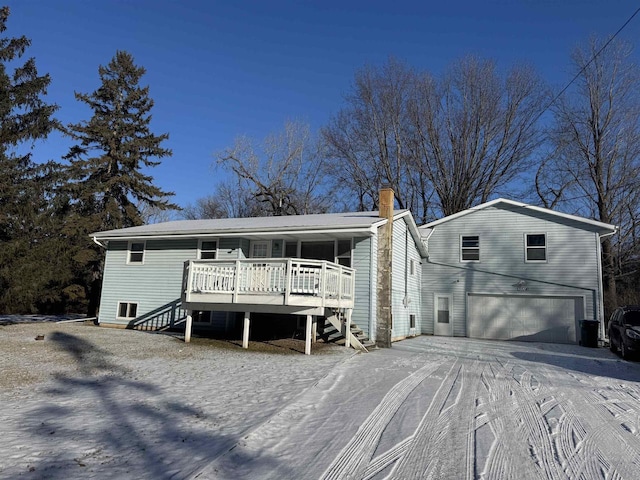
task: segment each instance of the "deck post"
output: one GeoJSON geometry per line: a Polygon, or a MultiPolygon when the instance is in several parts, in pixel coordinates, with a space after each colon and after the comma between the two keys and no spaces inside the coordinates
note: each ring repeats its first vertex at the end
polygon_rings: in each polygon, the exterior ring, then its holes
{"type": "Polygon", "coordinates": [[[317,341],[317,316],[314,315],[313,317],[312,326],[312,343],[316,343],[317,341]]]}
{"type": "Polygon", "coordinates": [[[191,339],[192,327],[192,310],[188,310],[187,312],[185,330],[185,334],[184,339],[185,343],[189,343],[191,339]]]}
{"type": "Polygon", "coordinates": [[[249,340],[250,322],[250,312],[245,312],[244,317],[244,324],[243,335],[242,346],[244,349],[248,349],[249,340]]]}
{"type": "Polygon", "coordinates": [[[312,319],[313,315],[307,315],[306,318],[306,324],[305,347],[305,354],[310,356],[311,352],[311,343],[312,319]]]}
{"type": "Polygon", "coordinates": [[[350,349],[351,345],[351,341],[350,337],[351,329],[351,315],[352,309],[346,309],[345,312],[345,347],[350,349]]]}

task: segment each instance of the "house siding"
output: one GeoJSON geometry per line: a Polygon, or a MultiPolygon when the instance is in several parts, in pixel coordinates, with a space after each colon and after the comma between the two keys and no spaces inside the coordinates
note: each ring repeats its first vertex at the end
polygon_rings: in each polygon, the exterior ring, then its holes
{"type": "Polygon", "coordinates": [[[365,335],[369,337],[371,332],[376,330],[371,325],[371,317],[372,313],[371,306],[375,299],[371,297],[375,294],[375,288],[371,288],[371,274],[377,271],[371,264],[372,252],[372,248],[374,248],[374,237],[359,237],[353,239],[352,262],[352,267],[356,270],[355,277],[355,296],[354,309],[352,315],[352,322],[362,329],[365,335]]]}
{"type": "Polygon", "coordinates": [[[403,217],[393,222],[392,287],[392,313],[393,317],[392,340],[399,339],[420,333],[421,313],[421,279],[420,256],[413,238],[408,230],[408,226],[403,217]],[[410,315],[415,315],[416,325],[414,329],[410,329],[410,315]],[[413,259],[414,265],[414,275],[410,274],[410,264],[413,259]]]}
{"type": "Polygon", "coordinates": [[[130,321],[117,318],[117,302],[132,302],[138,304],[136,324],[141,328],[153,329],[182,319],[187,313],[179,308],[184,261],[197,258],[197,240],[146,240],[143,264],[127,264],[128,241],[113,241],[109,243],[106,254],[104,274],[98,322],[128,326],[130,321]]]}
{"type": "Polygon", "coordinates": [[[435,293],[453,295],[452,315],[454,336],[467,336],[467,293],[479,293],[503,295],[562,296],[584,297],[585,301],[585,318],[596,319],[599,305],[599,276],[597,251],[598,235],[580,223],[517,207],[489,207],[435,226],[429,241],[429,260],[423,264],[423,288],[422,295],[423,318],[422,333],[433,334],[433,301],[435,293]],[[527,234],[546,234],[547,260],[543,263],[525,262],[525,235],[527,234]],[[480,262],[460,262],[460,239],[461,235],[478,235],[480,239],[480,262]]]}

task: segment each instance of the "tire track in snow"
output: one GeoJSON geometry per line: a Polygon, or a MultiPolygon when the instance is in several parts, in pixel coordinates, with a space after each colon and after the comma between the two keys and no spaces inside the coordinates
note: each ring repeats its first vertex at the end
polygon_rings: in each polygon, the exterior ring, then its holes
{"type": "MultiPolygon", "coordinates": [[[[530,447],[523,441],[521,437],[514,439],[523,429],[528,430],[529,436],[525,439],[530,443],[530,436],[532,432],[539,438],[540,427],[531,429],[531,423],[537,424],[534,412],[525,406],[531,402],[537,405],[537,398],[541,396],[538,390],[527,393],[522,381],[515,378],[508,364],[503,364],[496,362],[496,368],[491,370],[493,377],[487,375],[483,377],[483,382],[492,401],[482,406],[486,410],[489,417],[487,421],[494,435],[494,441],[485,464],[480,466],[476,458],[476,476],[489,480],[496,480],[508,478],[557,478],[540,471],[533,458],[530,447]]],[[[544,453],[550,453],[551,448],[546,448],[544,453]]]]}
{"type": "Polygon", "coordinates": [[[342,450],[323,474],[320,480],[336,480],[348,478],[358,479],[362,478],[382,434],[384,430],[402,404],[413,390],[423,381],[437,370],[444,362],[423,367],[395,385],[385,396],[380,403],[358,429],[355,435],[342,450]]]}
{"type": "Polygon", "coordinates": [[[398,461],[391,474],[392,478],[412,479],[435,478],[472,478],[473,474],[472,460],[474,417],[468,413],[474,411],[477,391],[481,373],[479,362],[475,361],[472,365],[465,367],[459,366],[456,373],[448,376],[443,380],[416,431],[409,451],[398,461]],[[454,401],[450,398],[455,386],[459,386],[454,401]],[[461,445],[463,451],[459,452],[461,445]]]}

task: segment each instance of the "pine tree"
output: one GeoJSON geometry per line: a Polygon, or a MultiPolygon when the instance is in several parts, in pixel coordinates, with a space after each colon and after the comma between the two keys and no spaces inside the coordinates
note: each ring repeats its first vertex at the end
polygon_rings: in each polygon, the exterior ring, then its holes
{"type": "Polygon", "coordinates": [[[168,138],[168,134],[155,135],[150,131],[151,116],[150,112],[154,104],[149,95],[149,86],[141,87],[139,83],[146,70],[135,65],[131,54],[119,50],[108,65],[99,67],[100,87],[91,94],[75,93],[76,99],[87,104],[94,113],[90,120],[67,126],[66,133],[78,143],[71,148],[66,158],[70,163],[67,169],[69,179],[68,192],[74,203],[74,217],[70,224],[76,226],[77,235],[84,242],[76,257],[85,262],[90,299],[89,314],[93,313],[97,305],[102,272],[102,252],[88,240],[87,234],[97,231],[135,226],[143,223],[141,208],[146,205],[158,209],[178,209],[166,199],[174,194],[164,191],[153,184],[153,177],[143,172],[144,168],[157,166],[160,158],[169,156],[173,153],[160,145],[168,138]]]}
{"type": "Polygon", "coordinates": [[[33,252],[37,249],[45,250],[44,244],[54,236],[48,229],[50,223],[43,221],[51,212],[48,205],[51,175],[46,174],[54,164],[43,166],[35,164],[32,159],[32,148],[36,141],[43,139],[57,126],[52,116],[58,107],[43,100],[51,80],[49,75],[39,75],[33,58],[27,59],[23,64],[19,64],[31,42],[26,36],[14,37],[4,37],[10,12],[9,7],[1,7],[0,12],[0,243],[0,312],[7,313],[33,312],[38,309],[39,296],[45,286],[48,264],[33,264],[33,252]]]}

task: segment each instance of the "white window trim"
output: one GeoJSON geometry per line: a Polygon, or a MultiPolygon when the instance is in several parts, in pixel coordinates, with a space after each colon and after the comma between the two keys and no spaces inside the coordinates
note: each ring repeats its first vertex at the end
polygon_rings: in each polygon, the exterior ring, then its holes
{"type": "Polygon", "coordinates": [[[250,258],[271,258],[271,257],[272,251],[271,253],[272,248],[271,241],[269,240],[252,240],[250,243],[250,248],[249,250],[250,258]],[[267,250],[266,257],[253,257],[253,253],[254,245],[256,245],[257,244],[266,244],[267,246],[267,250]]]}
{"type": "MultiPolygon", "coordinates": [[[[218,258],[219,246],[219,240],[216,238],[208,238],[204,239],[199,239],[198,242],[198,246],[197,257],[198,259],[202,259],[202,243],[205,242],[211,242],[215,241],[216,243],[215,256],[216,260],[218,258]]],[[[205,250],[205,252],[210,252],[213,250],[205,250]]]]}
{"type": "MultiPolygon", "coordinates": [[[[480,263],[481,255],[481,242],[480,235],[470,234],[460,235],[459,240],[459,258],[461,263],[480,263]],[[478,260],[463,260],[463,237],[478,237],[478,260]]],[[[477,247],[467,247],[466,250],[473,248],[474,249],[477,247]]]]}
{"type": "Polygon", "coordinates": [[[536,263],[540,264],[548,262],[548,237],[547,233],[540,232],[534,233],[528,232],[530,233],[524,233],[523,239],[524,249],[524,259],[525,263],[536,263]],[[527,237],[530,235],[544,235],[545,243],[544,247],[531,247],[527,246],[527,237]],[[527,252],[529,248],[536,249],[544,249],[545,255],[545,260],[529,260],[527,252]]]}
{"type": "Polygon", "coordinates": [[[132,320],[136,318],[137,318],[139,311],[138,313],[139,307],[139,302],[135,301],[117,301],[116,319],[121,320],[132,320]],[[132,317],[133,316],[126,316],[124,317],[120,316],[120,306],[123,304],[127,304],[127,313],[129,313],[129,305],[135,304],[136,306],[136,316],[132,317]]]}
{"type": "Polygon", "coordinates": [[[414,276],[416,273],[416,263],[415,259],[411,258],[409,260],[409,274],[410,276],[414,276]]]}
{"type": "Polygon", "coordinates": [[[146,241],[133,240],[128,242],[127,253],[127,265],[144,265],[145,261],[146,253],[146,241]],[[142,261],[138,262],[137,261],[131,262],[131,253],[141,253],[139,252],[132,252],[132,244],[138,244],[143,243],[142,257],[142,261]]]}

